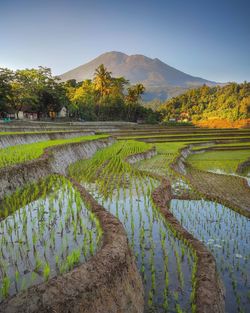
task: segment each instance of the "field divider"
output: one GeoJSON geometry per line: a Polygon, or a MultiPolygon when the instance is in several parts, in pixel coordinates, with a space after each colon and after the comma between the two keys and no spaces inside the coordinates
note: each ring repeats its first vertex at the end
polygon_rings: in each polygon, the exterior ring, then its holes
{"type": "Polygon", "coordinates": [[[184,241],[184,243],[192,249],[197,258],[197,269],[195,273],[195,282],[193,287],[195,288],[195,295],[196,313],[219,313],[225,311],[224,296],[224,289],[222,283],[219,278],[214,257],[213,256],[204,245],[204,244],[194,237],[184,228],[183,228],[179,222],[169,210],[169,205],[172,198],[171,191],[171,184],[166,178],[162,178],[160,186],[155,189],[152,194],[153,201],[177,236],[184,241]]]}
{"type": "Polygon", "coordinates": [[[242,162],[239,164],[238,165],[237,170],[236,168],[236,173],[240,175],[243,174],[246,168],[250,167],[250,159],[249,157],[246,161],[242,162]]]}
{"type": "MultiPolygon", "coordinates": [[[[102,246],[90,260],[67,273],[53,278],[48,281],[30,288],[2,302],[0,308],[1,313],[40,312],[111,313],[143,313],[144,304],[142,280],[136,266],[135,260],[130,248],[124,227],[118,219],[108,212],[77,182],[73,178],[67,177],[79,192],[92,211],[98,218],[103,231],[102,246]]],[[[113,144],[115,140],[111,137],[103,139],[63,145],[46,149],[40,158],[21,164],[8,167],[0,170],[0,183],[2,194],[6,192],[1,181],[5,183],[4,187],[12,191],[30,182],[38,181],[43,177],[55,174],[67,176],[67,169],[69,165],[82,158],[90,158],[98,150],[113,144]]]]}
{"type": "Polygon", "coordinates": [[[106,138],[65,144],[46,148],[40,157],[26,162],[6,167],[0,169],[0,201],[7,195],[13,193],[16,189],[21,187],[28,183],[36,182],[42,178],[44,178],[52,174],[61,174],[65,175],[67,173],[67,169],[69,165],[81,159],[90,158],[98,150],[104,148],[113,144],[115,140],[111,137],[106,138]]]}
{"type": "Polygon", "coordinates": [[[128,243],[126,232],[121,222],[111,214],[102,206],[87,192],[85,188],[72,178],[66,177],[78,191],[83,199],[99,220],[103,232],[102,245],[95,255],[86,262],[75,268],[71,271],[51,279],[47,282],[29,288],[25,291],[19,293],[15,296],[6,300],[0,305],[0,313],[14,313],[27,312],[31,313],[50,312],[95,313],[143,313],[144,303],[143,295],[144,295],[143,287],[141,278],[136,266],[135,260],[128,243]]]}
{"type": "Polygon", "coordinates": [[[81,137],[82,136],[86,136],[95,135],[95,132],[91,131],[68,131],[64,132],[60,131],[42,132],[43,131],[39,132],[30,133],[14,134],[10,134],[8,133],[7,135],[3,134],[0,135],[0,149],[1,149],[17,145],[28,144],[37,142],[41,142],[51,140],[65,139],[81,137]]]}
{"type": "MultiPolygon", "coordinates": [[[[171,185],[168,179],[156,174],[145,171],[141,171],[142,173],[160,181],[160,186],[153,191],[151,195],[154,203],[164,217],[170,227],[177,236],[179,238],[184,241],[184,243],[192,249],[197,259],[197,268],[195,272],[195,279],[193,283],[193,287],[195,292],[194,303],[195,301],[195,313],[221,313],[225,312],[224,287],[218,275],[215,258],[202,242],[197,239],[186,230],[174,216],[169,209],[170,202],[172,198],[171,185]]],[[[154,146],[153,148],[145,152],[132,155],[126,158],[127,163],[132,164],[140,160],[147,159],[156,155],[157,153],[154,146]]]]}
{"type": "MultiPolygon", "coordinates": [[[[197,153],[197,151],[192,151],[192,146],[199,146],[199,144],[190,144],[185,147],[180,149],[178,154],[170,166],[172,170],[190,183],[199,194],[206,198],[206,199],[220,203],[241,214],[247,217],[250,217],[250,188],[247,182],[247,180],[241,177],[230,175],[214,173],[197,169],[186,162],[189,155],[193,153],[197,153]],[[200,179],[197,179],[198,175],[200,179]]],[[[207,147],[205,151],[211,151],[207,147]]],[[[245,163],[249,162],[249,160],[245,163]]]]}

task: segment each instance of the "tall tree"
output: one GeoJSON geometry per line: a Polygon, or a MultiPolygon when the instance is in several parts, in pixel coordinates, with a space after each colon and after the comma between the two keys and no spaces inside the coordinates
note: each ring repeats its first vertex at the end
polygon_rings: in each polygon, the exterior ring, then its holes
{"type": "Polygon", "coordinates": [[[137,85],[132,85],[132,86],[128,88],[128,94],[126,98],[128,103],[132,103],[136,104],[141,99],[141,95],[145,92],[145,86],[144,88],[143,84],[135,84],[137,85]]]}
{"type": "Polygon", "coordinates": [[[0,68],[0,112],[2,112],[2,116],[6,110],[7,112],[9,105],[10,107],[10,105],[11,85],[12,84],[10,84],[13,78],[14,74],[14,72],[6,68],[0,68]]]}
{"type": "Polygon", "coordinates": [[[139,102],[141,100],[141,96],[144,92],[145,90],[145,86],[144,88],[143,84],[137,84],[129,87],[127,91],[128,93],[126,97],[127,111],[128,119],[131,120],[136,121],[139,115],[139,111],[138,109],[140,105],[139,102]]]}
{"type": "Polygon", "coordinates": [[[112,76],[112,93],[115,97],[116,96],[124,97],[124,90],[126,86],[129,82],[130,81],[124,78],[125,77],[121,77],[113,78],[112,76]]]}
{"type": "Polygon", "coordinates": [[[90,120],[94,119],[95,115],[94,110],[95,110],[96,92],[94,86],[91,80],[84,80],[81,85],[76,88],[74,93],[71,92],[70,101],[71,102],[70,109],[71,113],[75,116],[90,120]]]}
{"type": "Polygon", "coordinates": [[[9,101],[11,108],[15,111],[17,118],[20,111],[26,106],[33,108],[37,105],[38,101],[38,81],[36,80],[37,76],[37,70],[33,69],[26,69],[24,70],[17,70],[14,75],[12,81],[10,82],[11,90],[9,97],[9,101]]]}
{"type": "Polygon", "coordinates": [[[108,71],[106,67],[102,64],[95,70],[94,77],[93,83],[94,81],[95,88],[98,92],[101,98],[109,94],[111,90],[112,83],[112,79],[111,75],[112,73],[108,71]]]}

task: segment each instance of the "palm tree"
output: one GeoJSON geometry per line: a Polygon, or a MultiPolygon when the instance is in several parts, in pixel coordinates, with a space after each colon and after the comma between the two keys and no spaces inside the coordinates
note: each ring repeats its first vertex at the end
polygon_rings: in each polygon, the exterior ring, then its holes
{"type": "Polygon", "coordinates": [[[122,97],[125,95],[123,94],[125,86],[129,83],[129,80],[127,80],[123,77],[114,78],[113,76],[112,81],[112,94],[116,96],[120,96],[122,97]]]}
{"type": "Polygon", "coordinates": [[[140,84],[136,84],[134,87],[136,92],[137,98],[137,102],[140,98],[141,100],[141,95],[145,92],[145,88],[144,85],[139,83],[140,84]]]}
{"type": "Polygon", "coordinates": [[[99,92],[100,96],[101,97],[102,97],[109,94],[112,82],[111,72],[107,71],[107,68],[102,64],[95,70],[94,77],[94,81],[95,89],[99,92]]]}
{"type": "Polygon", "coordinates": [[[141,95],[144,93],[145,89],[146,88],[142,85],[144,84],[137,84],[128,88],[128,94],[126,98],[127,98],[127,102],[135,104],[141,99],[141,95]]]}

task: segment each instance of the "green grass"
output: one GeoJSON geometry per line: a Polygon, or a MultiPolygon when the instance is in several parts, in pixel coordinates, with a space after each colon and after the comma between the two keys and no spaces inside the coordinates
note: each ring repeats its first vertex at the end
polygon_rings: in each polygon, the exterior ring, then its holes
{"type": "Polygon", "coordinates": [[[185,147],[188,143],[189,142],[170,142],[172,143],[167,142],[165,143],[155,143],[154,146],[156,147],[157,153],[162,154],[174,154],[178,153],[178,150],[185,147]]]}
{"type": "Polygon", "coordinates": [[[99,139],[108,137],[105,135],[93,135],[91,136],[84,136],[75,138],[55,140],[52,140],[30,144],[18,145],[0,149],[0,168],[16,164],[21,163],[34,159],[39,158],[43,153],[46,148],[70,143],[75,143],[79,142],[99,139]]]}
{"type": "Polygon", "coordinates": [[[231,137],[229,136],[221,136],[221,134],[218,134],[218,136],[215,136],[215,134],[208,135],[204,137],[199,135],[189,134],[181,135],[177,134],[179,135],[149,135],[137,136],[117,137],[117,139],[122,140],[129,140],[134,139],[132,140],[139,139],[159,139],[166,139],[176,141],[178,141],[178,139],[183,139],[191,141],[196,140],[209,140],[228,139],[234,139],[232,140],[239,139],[249,139],[250,141],[250,135],[246,136],[236,136],[236,135],[231,137]]]}
{"type": "Polygon", "coordinates": [[[69,167],[69,172],[70,176],[77,178],[79,181],[83,180],[89,182],[95,182],[93,181],[101,182],[100,189],[103,194],[107,195],[108,193],[112,193],[115,188],[118,188],[118,184],[117,178],[113,177],[115,172],[115,176],[119,174],[121,179],[119,181],[123,181],[124,184],[129,184],[125,176],[126,173],[128,173],[132,176],[138,176],[138,170],[127,162],[125,160],[128,156],[144,152],[152,148],[152,145],[141,142],[131,140],[129,141],[119,141],[115,143],[111,146],[106,148],[99,151],[90,159],[85,160],[81,160],[75,163],[69,167]],[[109,177],[108,181],[104,183],[103,177],[109,177]],[[97,171],[96,170],[98,167],[98,176],[96,176],[97,171]]]}
{"type": "MultiPolygon", "coordinates": [[[[14,132],[8,131],[4,132],[0,132],[0,137],[6,135],[19,135],[36,134],[45,134],[50,133],[48,134],[55,133],[61,133],[80,132],[84,130],[73,129],[75,130],[70,129],[64,130],[66,129],[62,130],[58,129],[60,130],[49,130],[31,131],[13,131],[14,132]]],[[[91,131],[90,129],[89,133],[91,131]]]]}
{"type": "Polygon", "coordinates": [[[215,144],[210,144],[202,146],[193,147],[192,150],[198,150],[206,148],[215,147],[220,147],[218,148],[227,147],[237,147],[248,146],[250,150],[250,143],[248,142],[239,142],[237,143],[233,143],[219,144],[213,145],[215,144]]]}
{"type": "Polygon", "coordinates": [[[160,176],[166,176],[169,171],[169,167],[170,165],[178,154],[179,153],[179,149],[183,148],[189,143],[183,142],[175,142],[171,143],[157,143],[153,145],[156,147],[157,155],[149,159],[143,160],[139,162],[137,162],[134,166],[138,169],[143,171],[150,172],[156,174],[160,176]]]}
{"type": "Polygon", "coordinates": [[[173,154],[166,155],[164,154],[159,154],[149,159],[143,160],[139,162],[138,162],[134,165],[135,167],[136,168],[142,171],[150,172],[154,174],[156,174],[160,176],[166,176],[169,165],[173,162],[174,156],[173,154]]]}
{"type": "Polygon", "coordinates": [[[193,138],[191,137],[200,138],[198,137],[202,138],[200,139],[213,137],[216,138],[226,138],[230,137],[229,134],[233,138],[249,138],[250,140],[250,132],[237,134],[236,132],[228,133],[226,137],[225,134],[220,132],[216,133],[207,133],[209,134],[203,133],[188,133],[182,132],[184,133],[174,133],[176,134],[169,133],[149,134],[151,133],[141,135],[141,134],[135,135],[137,134],[129,135],[119,136],[116,138],[125,140],[128,139],[138,139],[157,138],[163,138],[174,137],[172,138],[178,140],[178,137],[183,138],[181,137],[188,138],[193,138]]]}
{"type": "Polygon", "coordinates": [[[192,166],[201,170],[212,171],[220,170],[226,173],[235,173],[237,168],[238,164],[246,160],[250,157],[250,150],[232,150],[230,151],[210,151],[198,154],[192,154],[188,159],[188,161],[192,166]]]}

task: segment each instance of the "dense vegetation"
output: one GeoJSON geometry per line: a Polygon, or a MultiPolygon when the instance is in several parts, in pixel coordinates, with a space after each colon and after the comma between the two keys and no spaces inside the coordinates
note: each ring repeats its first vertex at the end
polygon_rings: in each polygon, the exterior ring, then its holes
{"type": "MultiPolygon", "coordinates": [[[[225,290],[225,309],[227,313],[248,312],[249,302],[249,236],[246,235],[249,228],[249,189],[246,181],[249,170],[240,178],[236,170],[239,164],[249,158],[249,130],[202,130],[193,126],[174,128],[159,126],[132,126],[112,131],[112,137],[119,139],[113,144],[98,151],[90,158],[79,160],[70,166],[67,173],[68,177],[53,175],[37,182],[33,182],[10,194],[6,192],[0,202],[0,307],[3,299],[7,302],[20,292],[56,277],[63,282],[61,275],[88,261],[92,262],[90,257],[103,247],[103,229],[88,201],[77,189],[73,179],[80,183],[94,199],[123,224],[144,288],[144,312],[201,312],[198,299],[205,289],[213,296],[211,287],[218,291],[217,280],[217,273],[225,290]],[[198,149],[200,153],[190,154],[183,165],[178,169],[181,149],[193,141],[206,144],[191,146],[189,151],[198,149]],[[141,155],[154,147],[157,154],[149,158],[141,159],[141,155]],[[167,181],[171,184],[171,199],[166,201],[170,196],[167,181]],[[208,260],[210,265],[203,267],[203,260],[208,260]],[[199,271],[202,266],[207,273],[204,281],[204,271],[199,271]],[[215,174],[207,171],[222,173],[225,175],[215,174]],[[209,278],[212,284],[206,287],[209,278]],[[168,180],[161,183],[161,177],[168,180]],[[212,138],[221,140],[216,143],[212,138]],[[216,264],[216,273],[213,259],[212,254],[216,264]],[[130,140],[132,138],[143,141],[130,140]]],[[[25,162],[39,157],[47,147],[75,142],[104,138],[109,135],[97,135],[57,140],[18,145],[0,150],[0,169],[11,165],[25,162]]],[[[214,302],[208,302],[209,309],[214,312],[214,302]]]]}
{"type": "Polygon", "coordinates": [[[47,68],[39,67],[39,69],[29,69],[13,71],[5,68],[0,68],[0,112],[16,113],[17,118],[20,111],[37,112],[39,117],[47,114],[51,111],[59,111],[62,106],[68,106],[68,99],[66,94],[66,90],[62,84],[58,83],[58,79],[54,78],[51,73],[51,70],[47,68]]]}
{"type": "Polygon", "coordinates": [[[231,83],[222,87],[218,86],[214,87],[209,87],[205,85],[197,89],[190,90],[183,94],[173,98],[160,105],[157,110],[161,112],[163,120],[167,121],[170,119],[185,120],[185,119],[194,121],[212,119],[214,118],[219,119],[235,120],[240,119],[245,119],[250,117],[250,83],[245,82],[241,84],[231,83]]]}
{"type": "Polygon", "coordinates": [[[111,72],[106,69],[104,65],[100,65],[95,71],[93,80],[85,80],[81,82],[76,82],[76,80],[69,80],[66,82],[61,82],[59,78],[52,76],[50,69],[42,67],[35,69],[29,69],[13,71],[6,69],[0,68],[0,115],[4,115],[3,112],[15,113],[17,117],[20,111],[36,112],[38,118],[50,116],[50,112],[59,112],[64,105],[68,110],[69,116],[74,118],[88,120],[115,120],[136,121],[140,119],[148,123],[153,123],[161,120],[165,122],[170,121],[186,122],[191,121],[193,122],[216,119],[235,121],[250,118],[250,83],[245,82],[241,84],[233,83],[223,86],[209,87],[205,85],[199,88],[190,90],[176,97],[170,99],[163,103],[158,100],[142,106],[141,96],[145,92],[145,88],[142,84],[130,85],[128,80],[123,77],[113,77],[111,72]]]}
{"type": "Polygon", "coordinates": [[[116,78],[101,64],[95,71],[94,80],[86,80],[77,83],[74,79],[66,82],[60,82],[59,78],[52,76],[50,69],[41,67],[38,69],[29,69],[13,71],[8,69],[0,68],[0,112],[15,113],[17,117],[20,111],[36,112],[38,118],[50,116],[50,112],[59,112],[63,106],[67,107],[70,116],[87,120],[117,120],[136,121],[143,118],[146,122],[157,122],[158,114],[153,112],[151,109],[147,109],[140,105],[141,97],[146,88],[141,84],[129,85],[129,81],[122,77],[116,78]]]}

